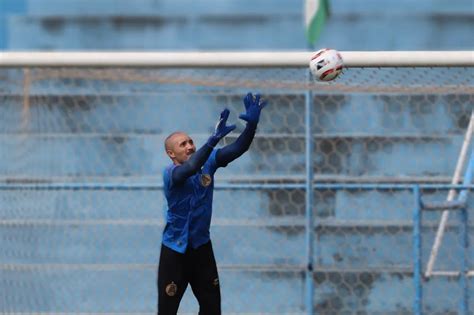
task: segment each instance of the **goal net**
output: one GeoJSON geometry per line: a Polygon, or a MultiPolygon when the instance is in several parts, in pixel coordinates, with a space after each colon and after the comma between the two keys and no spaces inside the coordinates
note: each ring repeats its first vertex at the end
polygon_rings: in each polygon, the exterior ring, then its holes
{"type": "MultiPolygon", "coordinates": [[[[468,54],[446,55],[415,52],[400,54],[342,52],[347,67],[337,80],[325,83],[315,81],[308,73],[309,53],[268,53],[239,59],[238,54],[179,54],[169,60],[171,54],[99,55],[58,54],[44,60],[33,54],[0,54],[0,313],[156,313],[156,273],[166,206],[162,190],[162,169],[171,162],[163,150],[163,140],[176,129],[189,133],[199,147],[206,141],[222,108],[230,108],[230,122],[238,126],[219,146],[225,146],[236,139],[245,126],[237,117],[244,109],[242,98],[248,92],[261,93],[270,104],[263,111],[255,138],[248,152],[227,167],[217,170],[211,235],[219,270],[224,313],[235,314],[307,313],[309,303],[318,314],[352,312],[412,312],[413,302],[413,282],[412,215],[414,204],[411,186],[420,183],[425,201],[442,201],[446,198],[474,106],[474,64],[468,54]],[[312,182],[312,205],[307,204],[308,181],[312,182]],[[310,273],[312,287],[304,283],[310,273]],[[309,302],[306,297],[308,290],[314,290],[309,302]],[[314,221],[308,232],[308,220],[314,221]]],[[[424,284],[425,311],[442,314],[457,311],[461,289],[456,276],[436,277],[424,284]]],[[[460,271],[462,246],[459,237],[460,217],[451,215],[433,269],[460,271]]],[[[424,268],[439,224],[440,213],[426,213],[423,222],[423,264],[424,268]]],[[[189,287],[179,311],[190,314],[198,310],[189,287]]],[[[470,243],[474,243],[472,214],[469,221],[470,243]]],[[[469,270],[474,269],[473,250],[469,270]]],[[[472,196],[467,201],[472,213],[472,196]]]]}

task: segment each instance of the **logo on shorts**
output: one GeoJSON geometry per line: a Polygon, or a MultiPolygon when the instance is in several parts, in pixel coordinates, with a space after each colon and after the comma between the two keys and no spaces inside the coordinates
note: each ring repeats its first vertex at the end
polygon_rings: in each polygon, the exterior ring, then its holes
{"type": "Polygon", "coordinates": [[[177,285],[173,282],[172,282],[166,286],[165,291],[168,296],[173,297],[177,292],[177,285]]]}
{"type": "Polygon", "coordinates": [[[200,178],[201,185],[205,187],[209,186],[211,184],[212,180],[211,176],[208,174],[202,174],[200,178]]]}
{"type": "Polygon", "coordinates": [[[213,285],[216,286],[220,285],[219,284],[219,280],[220,279],[216,278],[213,280],[213,285]]]}

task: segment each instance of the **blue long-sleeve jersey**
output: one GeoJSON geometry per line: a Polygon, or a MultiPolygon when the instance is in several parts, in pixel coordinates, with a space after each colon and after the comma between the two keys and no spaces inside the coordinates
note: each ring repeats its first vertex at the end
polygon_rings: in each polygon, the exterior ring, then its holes
{"type": "Polygon", "coordinates": [[[235,142],[220,149],[215,149],[206,144],[193,154],[189,160],[180,165],[170,165],[165,169],[163,174],[165,195],[168,203],[166,218],[167,222],[163,234],[163,245],[183,254],[188,246],[196,248],[210,241],[210,225],[211,221],[214,181],[214,175],[218,167],[224,167],[247,151],[255,135],[256,125],[248,123],[245,129],[235,142]]]}

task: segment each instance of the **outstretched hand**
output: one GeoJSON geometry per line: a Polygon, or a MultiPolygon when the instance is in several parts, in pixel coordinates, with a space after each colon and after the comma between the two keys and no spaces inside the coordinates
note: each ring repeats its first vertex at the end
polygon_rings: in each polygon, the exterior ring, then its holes
{"type": "Polygon", "coordinates": [[[226,125],[228,117],[229,117],[230,111],[226,108],[221,112],[220,117],[215,127],[215,129],[213,133],[209,139],[208,142],[209,145],[214,146],[223,138],[233,130],[236,128],[236,125],[226,125]]]}
{"type": "Polygon", "coordinates": [[[225,137],[226,135],[236,128],[236,125],[230,125],[228,126],[226,125],[230,112],[226,107],[221,113],[220,118],[217,123],[213,134],[215,136],[221,138],[225,137]]]}
{"type": "Polygon", "coordinates": [[[261,110],[267,105],[267,100],[263,100],[259,99],[261,98],[260,94],[256,94],[254,97],[250,92],[244,97],[243,101],[245,106],[246,111],[247,112],[240,115],[239,118],[243,120],[256,125],[258,123],[260,115],[261,110]]]}

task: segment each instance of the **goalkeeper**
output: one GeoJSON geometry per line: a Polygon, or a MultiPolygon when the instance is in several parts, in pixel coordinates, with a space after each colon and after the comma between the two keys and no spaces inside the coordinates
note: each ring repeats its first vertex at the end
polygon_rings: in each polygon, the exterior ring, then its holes
{"type": "Polygon", "coordinates": [[[218,167],[224,167],[247,151],[254,137],[261,111],[267,103],[260,100],[260,95],[253,96],[250,92],[244,98],[246,112],[238,117],[247,122],[246,127],[236,141],[220,149],[215,149],[216,144],[234,129],[235,125],[226,125],[230,110],[225,109],[222,113],[213,133],[202,147],[197,151],[192,139],[186,134],[182,132],[174,132],[165,139],[165,150],[173,163],[164,170],[164,191],[168,205],[158,270],[158,315],[176,314],[182,297],[189,283],[200,307],[199,315],[214,315],[221,314],[221,300],[218,273],[209,233],[211,219],[214,182],[214,174],[218,167]]]}

